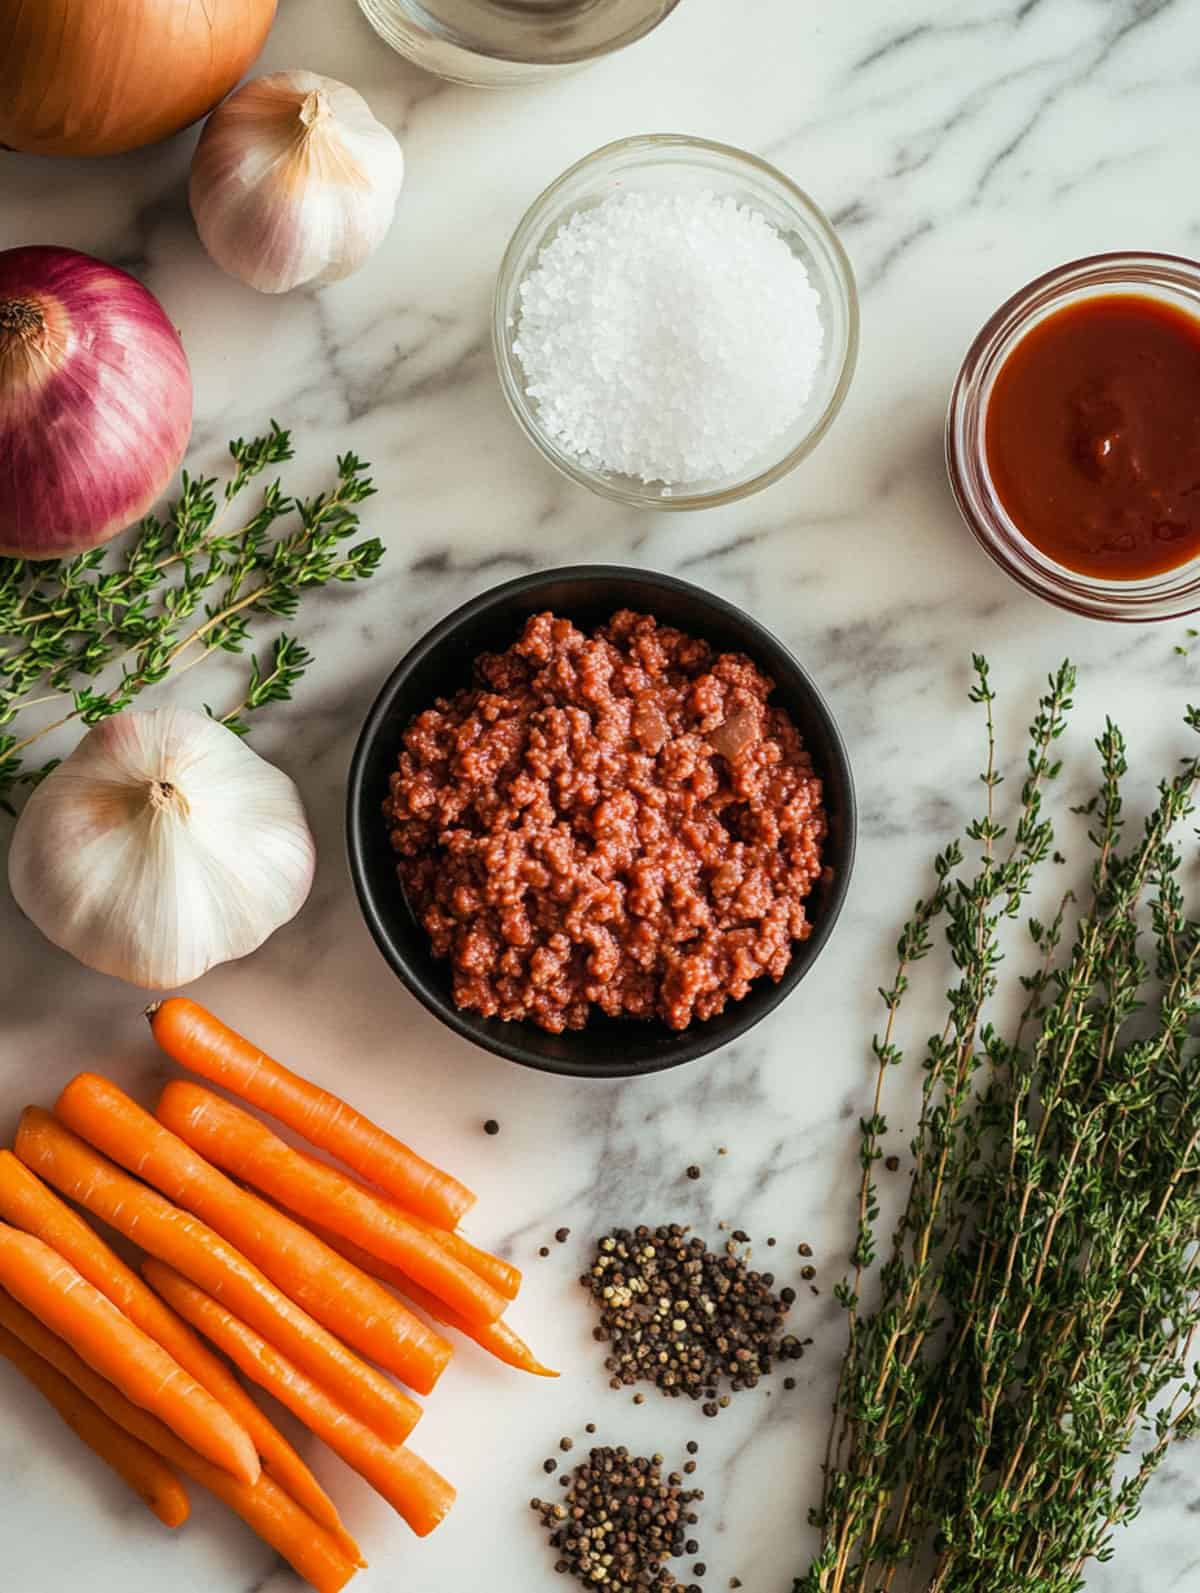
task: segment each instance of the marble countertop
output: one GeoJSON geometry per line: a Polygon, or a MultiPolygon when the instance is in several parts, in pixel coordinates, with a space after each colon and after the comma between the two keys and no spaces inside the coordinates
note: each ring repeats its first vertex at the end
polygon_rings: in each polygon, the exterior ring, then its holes
{"type": "MultiPolygon", "coordinates": [[[[263,298],[217,272],[196,241],[184,197],[193,133],[153,150],[96,165],[2,157],[0,245],[59,241],[118,261],[146,279],[182,330],[198,389],[193,461],[216,467],[226,439],[277,417],[296,429],[302,478],[349,446],[372,461],[380,490],[367,517],[390,551],[371,587],[331,594],[303,622],[319,663],[288,709],[263,718],[253,742],[300,782],[321,847],[316,887],[305,912],[255,956],[204,978],[196,995],[298,1067],[335,1086],[480,1190],[470,1232],[519,1259],[530,1279],[516,1317],[564,1378],[530,1387],[464,1350],[428,1409],[419,1448],[458,1483],[461,1501],[446,1528],[420,1546],[358,1480],[310,1450],[372,1558],[360,1593],[533,1593],[559,1585],[526,1503],[559,1436],[595,1420],[604,1440],[675,1453],[698,1426],[694,1408],[609,1392],[577,1275],[588,1238],[614,1222],[685,1219],[716,1241],[719,1219],[778,1239],[776,1273],[792,1280],[801,1240],[814,1246],[819,1296],[803,1290],[794,1323],[816,1340],[791,1394],[776,1379],[700,1428],[707,1588],[782,1593],[803,1565],[841,1326],[831,1295],[848,1243],[855,1120],[865,1101],[875,998],[898,926],[932,855],[973,801],[980,729],[966,700],[971,649],[986,647],[1000,691],[999,726],[1014,754],[1044,673],[1068,653],[1082,669],[1068,771],[1084,778],[1087,747],[1107,711],[1127,723],[1135,768],[1156,773],[1182,749],[1178,718],[1200,665],[1176,650],[1184,626],[1112,627],[1073,619],[1025,595],[982,556],[957,519],[940,462],[943,413],[952,378],[972,333],[1004,296],[1035,274],[1068,258],[1119,246],[1200,253],[1198,9],[1188,0],[687,0],[650,40],[572,80],[493,95],[427,80],[377,42],[351,0],[284,0],[262,66],[307,66],[352,82],[404,141],[410,174],[390,240],[358,277],[324,291],[263,298]],[[859,863],[844,918],[815,971],[781,1010],[740,1043],[684,1071],[642,1082],[586,1085],[529,1073],[478,1052],[437,1025],[393,980],[372,945],[351,897],[341,837],[344,777],[358,722],[392,663],[424,629],[464,598],[520,571],[588,557],[676,571],[741,603],[788,642],[825,690],[850,744],[862,806],[859,863]],[[489,295],[504,243],[529,201],[564,166],[609,139],[647,131],[686,131],[740,144],[783,166],[836,220],[863,289],[863,354],[846,409],[821,449],[790,478],[752,501],[699,516],[633,515],[561,480],[532,453],[504,409],[488,346],[489,295]]],[[[91,1593],[290,1593],[299,1584],[268,1551],[203,1495],[185,1533],[160,1531],[7,1374],[0,1437],[4,1587],[31,1593],[84,1584],[91,1593]]],[[[146,1093],[163,1074],[132,990],[75,966],[0,902],[0,1124],[89,1064],[146,1093]]],[[[1113,1565],[1091,1572],[1094,1593],[1195,1593],[1200,1462],[1192,1448],[1164,1467],[1113,1565]]]]}

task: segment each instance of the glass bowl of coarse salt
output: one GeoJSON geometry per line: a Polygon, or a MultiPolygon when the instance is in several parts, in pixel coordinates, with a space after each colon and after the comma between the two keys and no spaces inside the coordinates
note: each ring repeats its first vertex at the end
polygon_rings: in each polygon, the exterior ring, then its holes
{"type": "Polygon", "coordinates": [[[606,497],[643,509],[698,509],[735,501],[779,480],[812,451],[830,426],[848,391],[857,356],[859,317],[853,270],[831,224],[813,201],[776,168],[736,148],[685,136],[652,134],[607,145],[573,166],[537,199],[518,227],[502,262],[494,304],[493,341],[503,391],[517,421],[538,450],[565,475],[606,497]]]}

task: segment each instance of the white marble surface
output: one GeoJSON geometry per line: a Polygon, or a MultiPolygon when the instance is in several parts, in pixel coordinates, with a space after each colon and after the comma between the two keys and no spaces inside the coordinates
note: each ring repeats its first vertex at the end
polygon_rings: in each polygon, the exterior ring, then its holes
{"type": "MultiPolygon", "coordinates": [[[[546,1593],[559,1584],[524,1502],[545,1487],[539,1463],[560,1435],[594,1419],[608,1441],[677,1449],[695,1428],[694,1411],[608,1392],[576,1274],[587,1235],[616,1220],[687,1218],[713,1237],[719,1217],[779,1238],[777,1271],[788,1274],[800,1239],[814,1244],[821,1296],[801,1295],[795,1322],[818,1339],[793,1394],[749,1394],[699,1432],[709,1590],[739,1574],[748,1593],[785,1593],[810,1544],[806,1523],[841,1330],[829,1293],[847,1244],[854,1121],[864,1099],[874,989],[928,858],[972,796],[977,727],[964,700],[971,648],[986,647],[1003,691],[1001,727],[1015,738],[1043,673],[1066,652],[1082,666],[1072,767],[1107,710],[1128,722],[1135,765],[1156,772],[1179,748],[1178,716],[1200,664],[1173,651],[1183,626],[1120,629],[1074,620],[1024,595],[980,555],[956,518],[940,463],[943,408],[958,360],[978,324],[1007,293],[1044,267],[1106,247],[1200,251],[1195,151],[1200,140],[1200,6],[1182,0],[687,0],[653,39],[573,80],[499,96],[461,91],[422,78],[377,43],[350,0],[285,0],[263,64],[312,67],[354,83],[404,140],[411,173],[391,240],[358,278],[324,291],[264,299],[217,273],[196,243],[183,193],[192,137],[104,164],[0,160],[0,245],[53,240],[110,257],[142,274],[182,329],[197,380],[196,458],[215,464],[225,439],[276,416],[298,430],[303,474],[350,446],[373,461],[381,491],[367,517],[390,551],[371,588],[336,594],[305,621],[320,663],[291,709],[262,722],[254,742],[302,785],[322,850],[316,889],[303,915],[255,957],[205,978],[196,993],[275,1051],[346,1093],[475,1184],[482,1197],[470,1231],[511,1251],[530,1275],[517,1320],[566,1374],[559,1384],[529,1387],[464,1350],[428,1410],[419,1446],[462,1490],[452,1521],[423,1545],[329,1457],[314,1458],[371,1555],[361,1593],[546,1593]],[[742,603],[790,643],[825,688],[848,737],[863,802],[859,866],[845,917],[818,968],[782,1011],[740,1044],[683,1073],[637,1084],[576,1085],[501,1064],[443,1032],[387,973],[353,907],[341,843],[343,779],[358,720],[393,662],[424,628],[463,598],[521,570],[586,556],[674,569],[742,603]],[[812,192],[838,222],[863,287],[863,356],[848,404],[832,435],[794,477],[751,502],[702,517],[636,517],[562,482],[532,454],[504,410],[488,350],[488,296],[504,241],[532,196],[566,164],[612,137],[662,129],[725,138],[774,159],[812,192]]],[[[6,1371],[0,1379],[0,1587],[30,1593],[77,1585],[93,1593],[290,1593],[297,1583],[274,1557],[202,1495],[184,1533],[159,1531],[6,1371]]],[[[52,951],[4,904],[0,1119],[6,1133],[27,1100],[46,1102],[81,1063],[104,1069],[147,1095],[164,1072],[143,1028],[138,995],[52,951]]],[[[1185,1593],[1200,1588],[1200,1466],[1193,1448],[1165,1468],[1113,1566],[1092,1572],[1096,1593],[1185,1593]]]]}

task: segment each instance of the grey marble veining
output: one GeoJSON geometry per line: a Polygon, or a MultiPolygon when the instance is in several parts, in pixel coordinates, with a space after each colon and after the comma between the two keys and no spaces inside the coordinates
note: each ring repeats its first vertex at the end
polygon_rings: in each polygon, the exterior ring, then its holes
{"type": "MultiPolygon", "coordinates": [[[[971,649],[986,649],[1000,690],[999,729],[1015,749],[1045,673],[1068,653],[1082,670],[1066,776],[1071,792],[1087,788],[1089,743],[1108,712],[1127,723],[1135,768],[1156,773],[1183,748],[1178,714],[1200,687],[1200,651],[1180,656],[1183,626],[1116,628],[1075,620],[1024,595],[981,556],[957,519],[941,467],[941,421],[957,362],[981,321],[1020,283],[1062,260],[1108,248],[1200,249],[1200,6],[1188,0],[687,0],[654,37],[583,75],[535,89],[488,95],[424,79],[377,42],[350,0],[284,0],[263,66],[306,66],[351,81],[403,140],[410,170],[392,237],[359,276],[325,290],[264,299],[215,271],[194,239],[183,186],[194,135],[107,163],[0,160],[0,244],[59,241],[117,260],[145,278],[183,331],[197,385],[194,462],[216,468],[226,439],[277,417],[297,432],[299,480],[316,487],[334,454],[350,446],[372,461],[380,490],[366,517],[390,551],[375,581],[306,606],[303,629],[320,662],[291,707],[263,719],[253,741],[300,782],[321,847],[317,882],[307,910],[254,957],[206,977],[197,995],[286,1058],[339,1088],[480,1190],[470,1232],[518,1258],[530,1280],[514,1318],[565,1376],[530,1388],[464,1348],[427,1413],[416,1446],[461,1489],[451,1522],[421,1545],[332,1457],[307,1449],[371,1556],[362,1593],[532,1593],[558,1585],[525,1502],[548,1488],[539,1463],[560,1435],[596,1420],[603,1440],[674,1453],[697,1432],[709,1593],[738,1575],[748,1593],[784,1593],[803,1565],[841,1327],[831,1294],[850,1235],[855,1121],[865,1102],[875,998],[897,929],[936,849],[974,801],[980,726],[965,700],[971,649]],[[573,1084],[513,1069],[451,1038],[390,979],[353,907],[341,841],[344,775],[359,720],[393,662],[426,627],[466,597],[524,569],[595,558],[675,570],[741,603],[791,644],[825,690],[849,740],[863,811],[858,869],[842,923],[814,973],[775,1018],[705,1064],[638,1084],[573,1084]],[[844,415],[796,475],[750,502],[698,517],[635,515],[563,482],[531,452],[506,413],[490,360],[489,297],[504,243],[531,198],[567,164],[609,139],[646,131],[689,131],[752,148],[784,167],[836,218],[863,288],[863,357],[844,415]],[[791,1394],[776,1379],[710,1422],[653,1396],[642,1408],[608,1389],[577,1274],[589,1233],[644,1217],[688,1220],[715,1241],[722,1218],[746,1227],[781,1278],[795,1281],[800,1240],[814,1246],[819,1296],[802,1286],[794,1323],[815,1341],[791,1394]]],[[[273,1556],[199,1492],[185,1532],[161,1531],[1,1367],[0,1502],[5,1590],[49,1593],[72,1580],[92,1593],[289,1593],[298,1584],[273,1556]]],[[[165,1072],[145,1033],[138,994],[71,964],[0,902],[0,1129],[31,1099],[46,1103],[81,1064],[107,1071],[149,1100],[165,1072]]],[[[1194,1447],[1174,1454],[1112,1565],[1091,1572],[1093,1593],[1197,1593],[1200,1466],[1194,1447]]],[[[188,678],[197,700],[217,701],[234,683],[207,669],[188,678]]],[[[898,1077],[890,1115],[900,1128],[916,1081],[898,1077]]]]}

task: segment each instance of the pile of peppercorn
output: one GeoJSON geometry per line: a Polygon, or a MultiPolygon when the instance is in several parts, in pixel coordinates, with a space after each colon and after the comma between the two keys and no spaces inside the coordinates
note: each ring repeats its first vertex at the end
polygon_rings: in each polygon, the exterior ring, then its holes
{"type": "MultiPolygon", "coordinates": [[[[592,1447],[586,1460],[561,1479],[566,1491],[558,1502],[530,1501],[550,1535],[550,1545],[558,1554],[555,1570],[597,1588],[659,1593],[700,1593],[699,1586],[679,1583],[665,1561],[696,1549],[686,1530],[699,1519],[690,1506],[704,1498],[702,1490],[685,1489],[679,1472],[662,1475],[663,1456],[634,1457],[623,1447],[592,1447]]],[[[704,1566],[696,1565],[695,1574],[703,1574],[704,1566]]]]}
{"type": "Polygon", "coordinates": [[[796,1295],[789,1287],[774,1293],[774,1275],[750,1270],[734,1243],[747,1237],[739,1231],[720,1255],[709,1252],[701,1238],[690,1238],[688,1227],[675,1224],[616,1230],[599,1241],[594,1262],[580,1280],[600,1307],[600,1321],[592,1336],[611,1347],[605,1362],[614,1389],[649,1380],[667,1394],[705,1400],[704,1413],[714,1417],[730,1400],[718,1391],[726,1381],[734,1391],[755,1388],[760,1377],[769,1373],[776,1359],[797,1360],[804,1351],[795,1336],[782,1334],[783,1321],[796,1295]]]}

